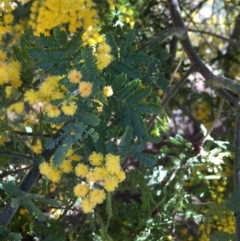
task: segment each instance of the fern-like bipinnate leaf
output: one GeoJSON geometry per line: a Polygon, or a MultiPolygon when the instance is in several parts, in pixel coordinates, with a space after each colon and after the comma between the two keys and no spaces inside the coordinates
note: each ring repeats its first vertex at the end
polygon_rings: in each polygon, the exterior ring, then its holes
{"type": "Polygon", "coordinates": [[[131,46],[135,37],[135,29],[131,29],[127,34],[124,40],[121,42],[120,47],[120,58],[124,58],[124,56],[125,56],[127,52],[127,48],[131,46]]]}
{"type": "Polygon", "coordinates": [[[140,113],[151,114],[160,114],[162,110],[162,108],[158,105],[154,103],[146,102],[142,103],[140,103],[134,106],[135,110],[140,113]]]}
{"type": "Polygon", "coordinates": [[[240,213],[240,205],[239,207],[240,199],[240,188],[237,189],[232,192],[230,197],[226,200],[224,204],[226,208],[236,213],[240,213]]]}
{"type": "Polygon", "coordinates": [[[89,112],[85,111],[81,111],[81,112],[79,111],[76,116],[78,117],[76,118],[80,119],[78,120],[87,124],[89,124],[93,126],[97,126],[98,125],[100,121],[98,117],[95,115],[89,112]]]}
{"type": "Polygon", "coordinates": [[[111,33],[107,33],[106,36],[106,41],[111,48],[111,53],[114,57],[116,60],[118,57],[118,47],[114,38],[113,34],[111,33]]]}
{"type": "Polygon", "coordinates": [[[41,220],[39,221],[44,221],[46,218],[42,212],[38,207],[32,200],[28,199],[24,201],[20,204],[24,207],[33,215],[35,215],[37,219],[41,220]]]}
{"type": "Polygon", "coordinates": [[[127,80],[127,75],[122,73],[123,74],[118,75],[113,81],[111,85],[113,89],[114,93],[116,93],[120,90],[123,85],[125,85],[125,84],[127,80]]]}
{"type": "Polygon", "coordinates": [[[121,155],[125,155],[127,151],[128,151],[132,140],[133,134],[133,128],[131,126],[127,126],[129,127],[126,127],[125,131],[121,139],[119,146],[119,151],[121,155]]]}
{"type": "Polygon", "coordinates": [[[140,87],[141,81],[142,80],[136,79],[135,79],[124,86],[119,93],[116,94],[116,96],[119,100],[123,101],[125,100],[131,95],[140,87]]]}
{"type": "Polygon", "coordinates": [[[135,158],[143,163],[144,165],[149,166],[153,166],[156,162],[156,157],[152,155],[144,153],[136,153],[134,156],[133,154],[134,158],[135,158]]]}
{"type": "Polygon", "coordinates": [[[82,55],[84,60],[84,64],[86,72],[87,75],[90,80],[95,80],[98,75],[98,72],[96,60],[94,56],[93,57],[92,48],[90,47],[85,47],[82,51],[82,55]]]}
{"type": "Polygon", "coordinates": [[[24,196],[26,193],[22,191],[15,185],[9,182],[8,183],[6,182],[1,182],[0,185],[0,189],[1,189],[7,192],[11,195],[16,196],[24,196]]]}
{"type": "Polygon", "coordinates": [[[68,37],[67,32],[66,32],[62,30],[61,31],[59,27],[56,28],[54,28],[53,31],[53,35],[57,42],[64,47],[67,43],[68,41],[68,37]]]}
{"type": "Polygon", "coordinates": [[[147,87],[145,88],[139,89],[134,93],[131,95],[126,99],[126,103],[131,104],[129,105],[137,104],[142,100],[148,96],[152,93],[152,89],[151,87],[147,87]]]}
{"type": "Polygon", "coordinates": [[[148,133],[144,122],[142,117],[138,112],[134,111],[132,111],[132,117],[134,121],[134,134],[140,138],[146,140],[148,137],[148,133]]]}
{"type": "Polygon", "coordinates": [[[78,51],[82,43],[82,42],[77,35],[73,35],[71,39],[67,44],[66,47],[66,51],[68,55],[72,55],[77,51],[78,51]]]}
{"type": "Polygon", "coordinates": [[[235,234],[232,234],[220,231],[216,231],[210,235],[210,241],[232,241],[236,240],[235,238],[235,234]]]}
{"type": "Polygon", "coordinates": [[[123,73],[128,75],[129,77],[133,79],[140,78],[141,78],[141,76],[139,72],[140,71],[138,71],[129,65],[125,63],[121,62],[116,62],[113,64],[113,68],[118,71],[119,74],[123,73]]]}

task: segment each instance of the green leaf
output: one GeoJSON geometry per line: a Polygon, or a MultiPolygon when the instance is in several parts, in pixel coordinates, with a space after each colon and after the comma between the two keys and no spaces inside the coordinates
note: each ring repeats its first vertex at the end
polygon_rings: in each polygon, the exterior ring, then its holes
{"type": "Polygon", "coordinates": [[[156,79],[156,82],[159,88],[160,88],[165,92],[166,92],[170,89],[168,88],[169,82],[164,75],[160,73],[156,79]]]}
{"type": "Polygon", "coordinates": [[[113,64],[114,69],[116,69],[119,73],[123,73],[126,74],[131,78],[135,79],[137,78],[141,78],[141,76],[139,72],[135,69],[129,65],[126,64],[121,62],[117,62],[113,64]]]}
{"type": "Polygon", "coordinates": [[[106,147],[107,153],[111,153],[117,155],[118,151],[118,149],[116,143],[112,142],[114,141],[109,140],[107,143],[106,147]]]}
{"type": "Polygon", "coordinates": [[[146,102],[142,103],[141,103],[134,106],[134,108],[137,112],[149,114],[160,114],[162,110],[162,107],[158,107],[160,106],[154,103],[146,102]]]}
{"type": "Polygon", "coordinates": [[[117,98],[122,101],[126,99],[136,91],[139,87],[141,83],[141,80],[137,79],[134,80],[130,82],[126,85],[125,86],[117,95],[117,98]]]}
{"type": "Polygon", "coordinates": [[[125,131],[121,139],[119,146],[119,152],[123,154],[127,154],[125,153],[129,150],[131,141],[132,141],[133,131],[132,127],[128,126],[129,127],[126,127],[125,131]]]}
{"type": "Polygon", "coordinates": [[[57,42],[63,46],[65,46],[67,44],[68,40],[67,41],[68,35],[67,37],[67,32],[60,30],[60,28],[58,27],[56,28],[53,29],[53,34],[54,38],[58,41],[57,42]]]}
{"type": "Polygon", "coordinates": [[[75,53],[80,47],[82,43],[82,42],[79,37],[80,36],[74,35],[73,35],[71,39],[67,44],[66,49],[67,54],[71,55],[75,53]]]}
{"type": "Polygon", "coordinates": [[[46,218],[39,208],[32,202],[34,201],[27,199],[29,200],[25,200],[24,203],[23,201],[21,205],[25,207],[29,212],[37,217],[40,221],[44,221],[46,218]]]}
{"type": "Polygon", "coordinates": [[[98,125],[100,121],[98,117],[95,115],[89,112],[83,111],[80,112],[80,110],[77,114],[78,119],[83,122],[87,124],[94,125],[92,126],[96,126],[98,125]]]}
{"type": "Polygon", "coordinates": [[[235,238],[235,234],[232,234],[220,231],[213,231],[215,232],[211,234],[210,237],[210,241],[232,241],[236,240],[235,238]]]}
{"type": "Polygon", "coordinates": [[[112,86],[114,94],[115,93],[117,93],[124,84],[125,86],[125,84],[127,80],[127,75],[125,74],[120,74],[122,75],[118,75],[113,81],[111,86],[112,86]]]}
{"type": "Polygon", "coordinates": [[[239,204],[240,202],[240,188],[238,188],[232,192],[230,196],[225,202],[224,204],[226,207],[228,209],[235,212],[236,213],[240,213],[240,208],[239,204]]]}
{"type": "Polygon", "coordinates": [[[137,153],[133,156],[138,160],[141,161],[144,165],[149,166],[153,166],[156,162],[156,157],[152,155],[144,153],[137,153]]]}
{"type": "Polygon", "coordinates": [[[133,42],[133,41],[135,37],[135,29],[131,29],[127,34],[125,38],[126,39],[122,41],[120,45],[120,57],[122,58],[126,55],[127,51],[127,48],[130,47],[133,42]]]}
{"type": "Polygon", "coordinates": [[[112,33],[107,33],[105,37],[106,37],[106,41],[111,48],[111,54],[116,58],[118,58],[118,48],[112,33]]]}
{"type": "Polygon", "coordinates": [[[84,60],[84,63],[85,69],[89,79],[93,80],[98,76],[98,72],[96,60],[94,56],[93,57],[92,49],[89,47],[85,47],[82,52],[82,56],[84,60]]]}
{"type": "Polygon", "coordinates": [[[49,138],[45,143],[45,149],[50,150],[54,148],[56,144],[55,145],[55,141],[51,138],[49,138]]]}
{"type": "Polygon", "coordinates": [[[132,111],[132,117],[134,124],[134,131],[135,135],[136,135],[141,138],[143,139],[147,139],[148,135],[148,133],[144,122],[142,117],[138,112],[134,111],[132,111]]]}
{"type": "Polygon", "coordinates": [[[11,195],[16,196],[22,196],[26,194],[26,193],[22,191],[15,185],[11,183],[1,182],[0,185],[0,189],[1,189],[7,192],[11,195]]]}
{"type": "Polygon", "coordinates": [[[150,56],[146,54],[142,53],[134,53],[130,55],[128,55],[128,56],[124,58],[124,62],[126,60],[127,62],[132,60],[137,61],[139,61],[148,62],[148,63],[153,61],[153,58],[150,56]]]}
{"type": "Polygon", "coordinates": [[[126,103],[131,104],[129,105],[133,104],[136,104],[143,99],[150,95],[152,91],[152,88],[150,87],[145,87],[147,88],[143,88],[138,90],[126,99],[126,103]]]}

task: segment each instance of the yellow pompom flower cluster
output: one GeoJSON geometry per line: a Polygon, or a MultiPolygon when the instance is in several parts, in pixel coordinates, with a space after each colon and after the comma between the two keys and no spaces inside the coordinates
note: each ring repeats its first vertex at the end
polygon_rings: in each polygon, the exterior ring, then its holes
{"type": "Polygon", "coordinates": [[[11,30],[11,25],[14,19],[12,12],[14,9],[11,3],[9,2],[7,2],[1,6],[1,10],[3,11],[2,15],[3,14],[0,21],[0,36],[1,40],[3,36],[4,35],[10,32],[11,30]]]}
{"type": "Polygon", "coordinates": [[[121,167],[120,162],[120,156],[111,154],[109,153],[104,156],[102,153],[93,152],[88,156],[89,164],[79,162],[76,166],[73,162],[75,158],[71,148],[64,158],[59,166],[54,166],[50,160],[50,163],[44,162],[39,165],[40,173],[46,176],[50,181],[59,183],[64,173],[75,173],[76,177],[81,179],[81,182],[76,185],[73,189],[73,192],[75,196],[82,199],[82,200],[80,205],[84,213],[89,213],[95,208],[97,204],[102,204],[106,197],[106,192],[112,192],[118,187],[119,183],[125,179],[125,174],[121,167]],[[97,184],[98,188],[94,185],[97,184]]]}
{"type": "Polygon", "coordinates": [[[204,102],[195,103],[191,105],[192,113],[195,118],[203,123],[206,128],[209,128],[211,125],[212,124],[211,111],[210,112],[211,108],[210,106],[206,101],[202,101],[204,102]]]}
{"type": "Polygon", "coordinates": [[[74,187],[74,192],[75,196],[82,198],[81,207],[84,213],[89,213],[95,208],[97,204],[101,204],[105,200],[106,196],[105,191],[109,192],[113,192],[117,188],[119,183],[125,179],[125,174],[121,167],[120,162],[120,158],[118,155],[114,155],[109,153],[104,157],[102,153],[92,152],[89,156],[89,162],[91,166],[81,163],[78,164],[75,168],[75,174],[79,177],[86,180],[82,183],[78,184],[74,187]],[[102,185],[105,190],[99,189],[94,188],[94,183],[98,183],[102,185]]]}
{"type": "Polygon", "coordinates": [[[110,54],[111,48],[108,44],[104,43],[100,43],[97,48],[95,55],[95,56],[97,60],[97,66],[99,70],[103,70],[105,68],[112,62],[113,58],[114,57],[110,54]]]}
{"type": "Polygon", "coordinates": [[[12,60],[11,61],[7,61],[6,59],[6,55],[4,51],[0,50],[0,85],[4,85],[6,84],[10,85],[14,88],[17,88],[21,86],[22,84],[22,82],[20,78],[21,70],[21,66],[20,62],[12,60]]]}
{"type": "Polygon", "coordinates": [[[45,0],[43,1],[35,0],[31,6],[30,12],[30,19],[28,24],[35,30],[34,34],[38,36],[42,33],[47,36],[50,35],[50,31],[57,26],[67,27],[69,32],[74,33],[81,28],[84,30],[82,38],[85,43],[91,44],[95,44],[102,41],[102,38],[97,30],[97,26],[99,23],[98,13],[92,1],[93,0],[74,1],[76,0],[63,0],[59,1],[51,0],[45,0]]]}
{"type": "Polygon", "coordinates": [[[39,166],[40,173],[45,176],[50,180],[53,182],[57,183],[60,182],[61,179],[63,174],[65,173],[69,173],[74,172],[74,168],[73,163],[75,161],[79,161],[81,160],[81,156],[74,154],[74,153],[71,147],[63,159],[60,165],[61,166],[57,166],[53,165],[52,160],[50,160],[50,163],[46,162],[42,162],[39,166]]]}

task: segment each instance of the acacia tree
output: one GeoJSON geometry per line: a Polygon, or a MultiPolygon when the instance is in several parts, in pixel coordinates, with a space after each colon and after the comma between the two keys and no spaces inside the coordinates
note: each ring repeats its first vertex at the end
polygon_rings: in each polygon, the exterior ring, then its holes
{"type": "MultiPolygon", "coordinates": [[[[92,1],[57,1],[46,0],[14,5],[10,2],[3,5],[1,32],[3,36],[2,47],[8,46],[7,53],[1,51],[1,76],[2,105],[1,136],[2,190],[2,211],[0,217],[2,239],[17,240],[36,237],[42,240],[173,240],[209,240],[211,231],[224,231],[211,234],[211,240],[232,240],[235,229],[231,228],[234,218],[232,213],[228,213],[214,191],[207,192],[207,186],[210,190],[213,181],[220,179],[226,183],[231,175],[230,161],[226,166],[221,160],[225,158],[229,161],[230,150],[238,153],[238,117],[236,123],[236,135],[235,148],[224,142],[207,139],[216,121],[208,125],[203,121],[208,129],[199,143],[191,143],[179,135],[170,138],[167,134],[166,115],[161,106],[169,113],[169,105],[176,104],[199,129],[199,121],[187,109],[176,100],[176,95],[185,96],[184,85],[192,73],[199,71],[211,88],[220,97],[218,111],[215,117],[217,121],[225,100],[238,113],[238,103],[239,85],[231,79],[214,75],[206,66],[193,48],[183,21],[177,1],[171,0],[167,2],[139,1],[132,6],[128,1],[119,3],[115,9],[112,0],[95,5],[92,1]],[[175,52],[183,49],[191,63],[185,60],[179,73],[183,72],[182,79],[172,87],[171,68],[175,66],[175,52]],[[199,217],[201,213],[205,220],[214,223],[221,215],[226,223],[209,229],[199,217]],[[154,35],[143,28],[150,25],[156,32],[160,30],[160,34],[150,39],[154,35]],[[174,36],[170,43],[170,56],[160,45],[167,47],[167,38],[174,36]],[[124,22],[128,22],[133,27],[134,16],[137,16],[135,28],[124,27],[124,22]],[[224,174],[219,177],[211,174],[216,170],[224,174]],[[30,29],[21,32],[23,24],[29,25],[30,29]],[[193,198],[198,198],[198,202],[190,206],[193,198]],[[183,48],[176,48],[179,40],[183,48]],[[16,37],[21,35],[21,40],[18,44],[16,37]],[[163,12],[156,14],[155,7],[163,12]],[[216,203],[208,202],[211,196],[216,203]],[[25,168],[29,170],[25,177],[25,168]],[[44,216],[42,210],[48,210],[44,216]],[[170,28],[172,20],[174,28],[170,28]]],[[[236,230],[239,230],[238,201],[239,171],[238,160],[234,160],[235,191],[225,205],[236,213],[236,230]]],[[[204,5],[204,1],[194,8],[190,5],[184,9],[186,18],[197,9],[204,5]]],[[[192,100],[197,98],[193,90],[192,100]]],[[[235,40],[227,41],[237,45],[235,40]]]]}

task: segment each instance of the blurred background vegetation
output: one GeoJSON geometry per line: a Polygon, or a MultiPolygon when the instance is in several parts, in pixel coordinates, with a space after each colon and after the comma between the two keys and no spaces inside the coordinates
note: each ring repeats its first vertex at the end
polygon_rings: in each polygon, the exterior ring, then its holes
{"type": "MultiPolygon", "coordinates": [[[[227,210],[223,204],[233,189],[233,135],[235,114],[225,103],[220,116],[215,125],[210,137],[201,147],[201,140],[213,123],[220,99],[199,74],[191,74],[186,83],[166,105],[162,116],[155,119],[152,133],[161,137],[161,141],[155,144],[149,143],[144,152],[158,155],[158,161],[154,166],[146,167],[134,158],[125,161],[123,167],[127,174],[127,178],[113,195],[112,212],[108,233],[114,241],[127,240],[143,241],[168,240],[200,241],[217,240],[216,236],[223,238],[218,240],[234,240],[232,235],[235,231],[235,220],[233,212],[227,210]]],[[[191,65],[175,37],[161,44],[162,32],[173,26],[166,0],[115,0],[56,1],[52,0],[4,1],[0,4],[0,31],[1,41],[0,46],[7,54],[10,60],[13,56],[15,47],[19,45],[19,39],[27,27],[33,28],[35,34],[51,35],[53,28],[59,25],[71,33],[81,34],[84,43],[92,45],[102,41],[102,32],[111,31],[120,36],[121,32],[134,26],[137,30],[136,45],[149,53],[153,52],[166,62],[159,71],[152,70],[152,77],[156,78],[161,87],[153,86],[155,94],[147,99],[160,104],[162,99],[166,96],[191,65]]],[[[217,0],[180,0],[181,13],[189,32],[190,38],[200,57],[215,74],[224,75],[240,81],[239,54],[240,24],[239,15],[240,5],[239,1],[217,0]]],[[[63,184],[56,186],[43,178],[35,186],[33,192],[61,200],[66,209],[57,209],[43,206],[42,210],[49,218],[49,226],[46,228],[22,207],[11,223],[11,230],[22,233],[25,240],[47,240],[49,232],[56,232],[66,240],[104,240],[104,234],[100,233],[95,221],[80,212],[73,205],[72,196],[63,184]],[[46,235],[38,235],[44,231],[46,235]]],[[[40,111],[38,106],[29,107],[18,101],[17,84],[15,89],[1,89],[1,97],[8,91],[16,92],[13,98],[1,98],[1,119],[7,113],[8,117],[19,129],[37,125],[36,112],[40,111]]],[[[0,177],[4,180],[10,180],[18,183],[24,174],[24,165],[19,160],[0,157],[1,163],[0,177]]],[[[105,203],[98,208],[99,218],[106,219],[105,203]]],[[[0,191],[1,197],[0,206],[4,207],[5,192],[0,191]]],[[[34,150],[36,145],[28,144],[34,150]]]]}

